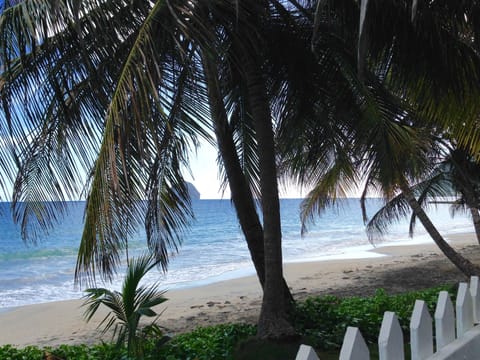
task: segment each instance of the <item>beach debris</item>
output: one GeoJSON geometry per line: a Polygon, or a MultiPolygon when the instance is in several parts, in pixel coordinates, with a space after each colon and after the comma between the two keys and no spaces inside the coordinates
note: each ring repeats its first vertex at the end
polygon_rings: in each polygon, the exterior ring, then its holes
{"type": "Polygon", "coordinates": [[[201,308],[205,306],[203,305],[194,305],[189,307],[192,309],[201,308]]]}
{"type": "Polygon", "coordinates": [[[214,305],[221,304],[220,302],[219,302],[210,301],[206,303],[208,307],[213,307],[214,305]]]}

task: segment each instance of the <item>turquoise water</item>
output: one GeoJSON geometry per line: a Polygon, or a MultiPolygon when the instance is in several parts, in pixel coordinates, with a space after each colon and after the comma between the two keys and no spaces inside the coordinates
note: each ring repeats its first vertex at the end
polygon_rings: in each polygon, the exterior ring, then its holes
{"type": "MultiPolygon", "coordinates": [[[[0,203],[0,308],[82,297],[82,289],[75,288],[73,278],[76,256],[82,229],[84,202],[71,202],[67,216],[46,236],[35,246],[22,243],[19,228],[12,223],[8,203],[0,203]]],[[[196,219],[185,236],[179,253],[173,257],[167,274],[157,271],[150,273],[148,281],[160,281],[163,288],[170,289],[195,286],[254,273],[247,248],[229,200],[198,200],[193,203],[196,219]]],[[[300,236],[299,208],[301,199],[282,199],[281,203],[284,258],[286,262],[305,261],[338,258],[354,258],[374,256],[369,250],[373,248],[365,234],[358,199],[342,199],[339,208],[329,210],[310,227],[305,237],[300,236]]],[[[447,205],[442,205],[430,215],[443,234],[473,231],[469,218],[464,215],[451,220],[447,205]]],[[[408,224],[404,222],[392,227],[391,232],[380,244],[429,241],[421,226],[417,225],[418,233],[413,240],[408,240],[408,224]]],[[[146,236],[140,230],[136,238],[128,239],[132,254],[140,253],[145,250],[146,236]]],[[[367,203],[370,215],[382,204],[379,199],[373,199],[367,203]]],[[[108,287],[119,287],[120,278],[108,287]]]]}

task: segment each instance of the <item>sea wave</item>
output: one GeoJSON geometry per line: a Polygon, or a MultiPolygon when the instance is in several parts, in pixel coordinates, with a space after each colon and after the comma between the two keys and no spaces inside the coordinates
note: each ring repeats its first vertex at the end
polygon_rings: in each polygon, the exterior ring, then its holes
{"type": "MultiPolygon", "coordinates": [[[[37,246],[26,247],[19,235],[19,230],[3,213],[0,217],[0,233],[9,235],[0,240],[0,308],[6,308],[34,303],[72,299],[77,299],[83,295],[82,289],[76,288],[73,279],[78,247],[82,232],[83,203],[75,203],[69,216],[37,246]]],[[[178,254],[173,254],[167,274],[157,270],[149,273],[146,280],[151,283],[158,281],[161,287],[168,290],[202,285],[213,282],[254,274],[249,253],[230,201],[226,200],[202,201],[193,202],[196,219],[186,234],[178,254]]],[[[313,224],[308,227],[309,232],[302,236],[299,214],[300,200],[290,199],[281,201],[282,212],[283,254],[286,262],[338,259],[352,259],[379,255],[370,251],[375,246],[394,244],[426,242],[431,241],[419,224],[414,239],[408,239],[408,220],[393,225],[387,236],[371,245],[366,235],[362,215],[356,199],[344,199],[343,206],[327,212],[313,224]]],[[[449,234],[472,231],[471,220],[466,216],[457,216],[453,221],[445,204],[430,214],[442,233],[449,234]]],[[[130,256],[136,256],[146,250],[146,234],[140,230],[138,234],[128,239],[130,256]]],[[[99,285],[120,290],[125,261],[113,283],[99,285]]],[[[382,205],[381,200],[372,200],[367,204],[370,215],[382,205]]]]}

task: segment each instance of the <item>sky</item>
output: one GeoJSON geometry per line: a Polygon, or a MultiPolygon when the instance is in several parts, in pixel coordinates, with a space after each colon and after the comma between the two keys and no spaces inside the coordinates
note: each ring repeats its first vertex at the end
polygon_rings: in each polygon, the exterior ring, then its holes
{"type": "MultiPolygon", "coordinates": [[[[195,153],[191,155],[190,164],[193,178],[185,174],[186,180],[192,183],[200,193],[200,199],[230,199],[230,193],[228,187],[223,195],[220,189],[220,184],[217,161],[217,151],[213,146],[203,141],[195,153]]],[[[300,198],[305,197],[297,187],[293,186],[286,188],[284,186],[280,186],[280,198],[300,198]]]]}
{"type": "MultiPolygon", "coordinates": [[[[193,177],[192,177],[185,173],[186,180],[192,183],[200,193],[201,199],[217,199],[222,198],[222,195],[220,191],[220,184],[218,170],[216,149],[206,142],[202,142],[195,152],[192,153],[190,159],[190,166],[193,177]]],[[[228,199],[231,197],[228,191],[223,196],[223,198],[228,199]]]]}

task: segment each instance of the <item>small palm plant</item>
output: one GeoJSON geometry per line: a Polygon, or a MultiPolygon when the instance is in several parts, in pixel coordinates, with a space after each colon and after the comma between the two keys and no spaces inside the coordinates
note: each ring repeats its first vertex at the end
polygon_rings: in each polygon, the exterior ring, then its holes
{"type": "Polygon", "coordinates": [[[102,304],[111,310],[98,326],[104,325],[102,334],[106,333],[115,324],[113,336],[117,338],[117,346],[123,346],[126,341],[127,347],[128,355],[137,358],[143,358],[143,347],[145,339],[145,332],[140,330],[139,326],[142,316],[152,317],[157,316],[148,327],[151,330],[156,330],[157,335],[159,328],[155,323],[160,315],[155,312],[152,308],[168,300],[163,296],[165,292],[158,290],[158,284],[154,284],[150,286],[140,286],[141,279],[154,267],[159,263],[152,255],[144,255],[132,260],[128,266],[121,292],[113,291],[103,288],[91,288],[86,290],[85,301],[83,306],[87,306],[84,316],[87,322],[92,318],[102,304]]]}

